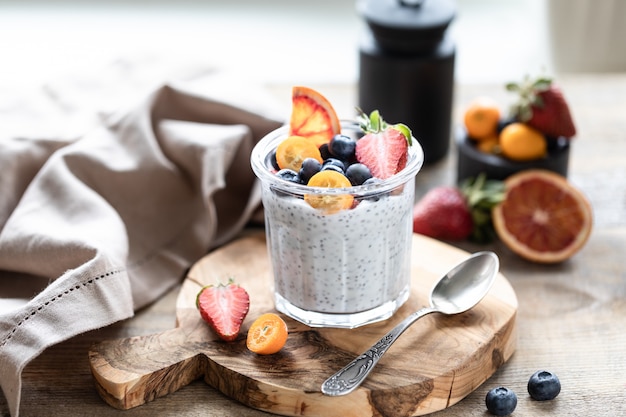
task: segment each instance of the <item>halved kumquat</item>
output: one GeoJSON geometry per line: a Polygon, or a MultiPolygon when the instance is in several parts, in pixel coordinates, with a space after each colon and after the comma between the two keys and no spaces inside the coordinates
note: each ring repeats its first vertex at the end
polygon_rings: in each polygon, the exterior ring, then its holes
{"type": "Polygon", "coordinates": [[[306,138],[299,136],[290,136],[281,142],[276,149],[276,162],[281,169],[291,169],[298,172],[300,169],[305,158],[313,158],[322,163],[323,161],[321,154],[317,146],[312,142],[306,138]]]}
{"type": "Polygon", "coordinates": [[[248,332],[246,344],[249,350],[257,354],[266,355],[277,353],[285,344],[288,337],[288,328],[284,320],[278,315],[274,313],[265,313],[256,319],[252,324],[248,332]]]}
{"type": "MultiPolygon", "coordinates": [[[[333,214],[343,210],[351,208],[354,200],[353,196],[349,194],[323,194],[311,193],[304,196],[305,201],[314,208],[321,210],[326,214],[333,214]]],[[[330,170],[317,172],[309,181],[307,185],[312,187],[331,188],[346,188],[352,186],[349,180],[342,174],[338,172],[330,170]]]]}

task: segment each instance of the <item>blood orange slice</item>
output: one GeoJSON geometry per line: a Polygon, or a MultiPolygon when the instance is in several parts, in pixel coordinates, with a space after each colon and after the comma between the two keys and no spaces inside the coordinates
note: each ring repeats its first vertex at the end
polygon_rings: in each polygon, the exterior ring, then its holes
{"type": "Polygon", "coordinates": [[[292,90],[292,112],[290,120],[290,135],[294,135],[305,137],[314,142],[317,147],[329,142],[333,137],[340,132],[340,123],[336,113],[333,107],[327,99],[320,93],[308,87],[296,86],[292,90]]]}
{"type": "Polygon", "coordinates": [[[493,209],[493,223],[499,237],[511,250],[526,259],[541,263],[557,263],[569,258],[584,246],[591,232],[593,220],[592,208],[584,194],[563,177],[550,171],[534,169],[522,171],[509,177],[505,182],[506,195],[502,203],[493,209]]]}

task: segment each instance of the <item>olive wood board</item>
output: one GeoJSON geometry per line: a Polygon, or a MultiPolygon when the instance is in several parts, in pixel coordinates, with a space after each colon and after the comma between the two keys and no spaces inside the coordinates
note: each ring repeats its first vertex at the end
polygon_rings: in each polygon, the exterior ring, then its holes
{"type": "Polygon", "coordinates": [[[175,391],[199,378],[229,397],[250,407],[281,415],[294,416],[418,416],[444,409],[458,402],[477,388],[511,357],[515,349],[517,300],[514,290],[504,276],[499,274],[489,293],[477,306],[467,312],[452,316],[432,314],[421,319],[408,329],[388,351],[362,385],[349,395],[337,397],[323,395],[320,388],[323,381],[368,348],[400,321],[412,312],[428,304],[428,295],[435,282],[457,263],[466,258],[468,253],[452,246],[420,235],[414,235],[412,249],[412,284],[410,297],[391,319],[353,329],[313,328],[284,316],[289,330],[288,340],[281,351],[272,355],[257,355],[246,349],[245,338],[251,322],[262,313],[274,311],[271,270],[264,233],[251,233],[209,254],[193,265],[182,285],[176,304],[176,328],[157,334],[101,342],[92,346],[88,355],[99,395],[110,405],[120,409],[130,409],[175,391]],[[201,318],[195,306],[196,295],[203,286],[227,281],[231,277],[251,294],[250,309],[237,339],[232,342],[222,342],[201,318]]]}

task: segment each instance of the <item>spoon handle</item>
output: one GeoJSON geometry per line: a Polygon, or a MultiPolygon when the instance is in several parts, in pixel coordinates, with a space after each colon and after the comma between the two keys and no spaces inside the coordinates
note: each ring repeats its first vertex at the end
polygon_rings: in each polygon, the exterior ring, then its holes
{"type": "Polygon", "coordinates": [[[392,329],[370,348],[355,359],[339,371],[330,377],[322,384],[321,389],[324,394],[332,396],[339,396],[348,394],[357,388],[369,374],[384,354],[403,332],[418,319],[428,314],[437,311],[431,307],[426,307],[417,311],[410,315],[392,329]]]}

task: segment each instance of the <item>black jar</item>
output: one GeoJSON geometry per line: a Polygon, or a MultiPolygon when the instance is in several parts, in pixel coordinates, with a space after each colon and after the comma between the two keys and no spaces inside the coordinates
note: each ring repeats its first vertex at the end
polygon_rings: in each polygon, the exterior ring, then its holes
{"type": "Polygon", "coordinates": [[[423,148],[425,156],[425,163],[433,163],[447,155],[450,143],[454,81],[455,45],[446,31],[455,15],[456,9],[453,0],[357,0],[357,10],[367,23],[360,45],[358,99],[359,107],[368,114],[377,108],[388,123],[402,122],[410,127],[423,148]]]}

